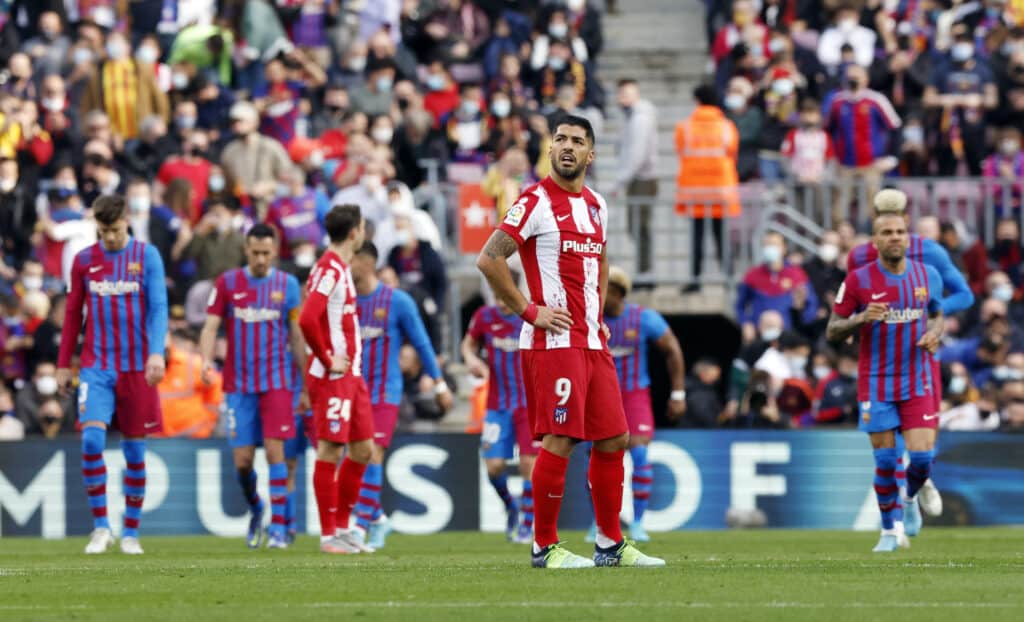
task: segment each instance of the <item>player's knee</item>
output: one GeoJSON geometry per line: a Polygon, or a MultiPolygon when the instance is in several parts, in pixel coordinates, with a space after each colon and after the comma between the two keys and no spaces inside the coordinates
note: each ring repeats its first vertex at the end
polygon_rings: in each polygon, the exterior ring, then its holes
{"type": "Polygon", "coordinates": [[[624,451],[629,447],[630,437],[628,433],[621,434],[623,435],[594,442],[595,450],[603,452],[613,452],[624,451]]]}
{"type": "Polygon", "coordinates": [[[106,429],[95,426],[88,426],[83,428],[82,435],[82,450],[84,454],[95,455],[103,452],[105,446],[106,436],[106,429]]]}
{"type": "Polygon", "coordinates": [[[890,471],[896,469],[898,456],[895,448],[879,448],[874,450],[874,456],[876,468],[885,471],[890,471]]]}
{"type": "Polygon", "coordinates": [[[349,446],[348,455],[353,461],[365,464],[370,462],[373,456],[373,442],[358,442],[357,443],[353,443],[349,446]]]}
{"type": "Polygon", "coordinates": [[[496,477],[505,471],[505,464],[504,460],[487,460],[485,463],[487,473],[489,477],[496,477]]]}

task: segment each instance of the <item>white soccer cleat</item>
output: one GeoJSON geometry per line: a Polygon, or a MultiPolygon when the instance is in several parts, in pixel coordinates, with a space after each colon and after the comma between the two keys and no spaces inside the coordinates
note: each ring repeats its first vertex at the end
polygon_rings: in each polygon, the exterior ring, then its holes
{"type": "Polygon", "coordinates": [[[320,550],[322,553],[333,554],[358,554],[360,551],[335,537],[333,537],[326,540],[322,540],[320,544],[320,550]]]}
{"type": "Polygon", "coordinates": [[[114,538],[109,528],[101,528],[94,529],[91,533],[89,542],[85,548],[85,554],[101,554],[106,552],[114,543],[114,538]]]}
{"type": "Polygon", "coordinates": [[[122,538],[120,547],[123,554],[132,555],[142,555],[144,552],[137,538],[133,537],[126,537],[122,538]]]}
{"type": "Polygon", "coordinates": [[[937,517],[941,515],[943,510],[943,504],[941,495],[931,479],[927,479],[916,497],[922,510],[928,515],[933,517],[937,517]]]}
{"type": "Polygon", "coordinates": [[[375,549],[365,543],[363,533],[358,533],[356,529],[338,529],[334,539],[339,542],[348,547],[355,549],[355,552],[362,553],[374,553],[375,549]]]}

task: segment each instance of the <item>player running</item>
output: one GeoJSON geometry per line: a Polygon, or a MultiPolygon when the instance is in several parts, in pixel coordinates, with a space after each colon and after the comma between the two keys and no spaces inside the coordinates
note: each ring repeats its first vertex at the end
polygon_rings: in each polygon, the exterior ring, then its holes
{"type": "Polygon", "coordinates": [[[114,425],[123,434],[121,445],[126,464],[123,484],[126,503],[120,551],[127,554],[143,554],[138,531],[146,487],[145,436],[163,429],[157,385],[165,374],[165,344],[168,320],[164,265],[155,247],[129,237],[125,198],[115,195],[99,197],[92,206],[100,241],[75,255],[59,352],[57,378],[59,386],[66,390],[71,386],[71,361],[80,333],[84,330],[79,379],[78,401],[82,434],[82,473],[93,517],[93,530],[85,554],[104,553],[114,542],[107,514],[106,489],[107,477],[103,454],[108,426],[114,425]]]}
{"type": "Polygon", "coordinates": [[[884,213],[876,216],[873,225],[873,242],[879,252],[879,259],[848,274],[838,292],[825,335],[832,342],[843,341],[859,330],[860,344],[860,366],[858,374],[858,400],[860,404],[860,429],[869,432],[876,466],[874,484],[882,519],[883,531],[874,552],[891,552],[909,543],[896,520],[900,493],[895,475],[898,454],[894,443],[897,429],[904,435],[910,456],[905,503],[912,503],[930,475],[939,416],[932,392],[939,379],[933,376],[932,356],[939,346],[943,330],[943,314],[941,308],[942,281],[935,269],[906,257],[909,240],[906,224],[901,215],[884,213]]]}
{"type": "Polygon", "coordinates": [[[349,266],[356,251],[364,242],[366,224],[357,205],[336,205],[324,218],[330,244],[311,272],[307,284],[308,296],[303,306],[299,321],[301,330],[312,353],[306,370],[306,385],[312,403],[317,451],[313,482],[321,527],[321,552],[335,554],[374,552],[348,526],[366,467],[373,454],[373,421],[368,390],[362,376],[362,350],[356,304],[356,293],[349,266]],[[341,451],[347,448],[343,461],[341,451]]]}
{"type": "Polygon", "coordinates": [[[403,380],[399,364],[399,353],[403,342],[408,341],[416,350],[427,374],[433,379],[435,396],[442,410],[449,410],[453,401],[452,394],[444,380],[435,352],[414,301],[406,292],[384,285],[377,277],[376,270],[378,251],[371,242],[364,242],[351,261],[351,271],[357,294],[358,314],[363,350],[362,375],[368,386],[374,426],[374,452],[363,477],[355,512],[360,535],[365,536],[368,545],[375,549],[383,547],[391,529],[389,520],[382,510],[380,498],[383,481],[383,456],[390,444],[397,422],[403,390],[403,380]]]}
{"type": "MultiPolygon", "coordinates": [[[[911,260],[923,263],[936,269],[948,294],[941,299],[943,313],[947,315],[968,309],[974,304],[974,295],[960,270],[955,265],[944,248],[936,241],[910,233],[907,257],[911,260]]],[[[902,509],[906,534],[910,536],[917,536],[922,526],[921,508],[931,516],[939,516],[942,512],[942,498],[930,478],[921,489],[920,507],[916,502],[902,509]]],[[[906,212],[907,196],[901,190],[884,189],[874,197],[875,214],[890,213],[901,215],[909,222],[906,212]]],[[[848,273],[877,260],[878,252],[870,241],[855,247],[848,255],[848,273]]],[[[905,490],[904,440],[901,433],[896,432],[898,458],[896,474],[901,490],[905,490]]],[[[942,386],[938,379],[940,375],[940,362],[935,358],[933,373],[936,382],[933,388],[936,412],[941,411],[942,386]]]]}
{"type": "Polygon", "coordinates": [[[633,463],[632,484],[634,514],[629,537],[638,542],[650,541],[642,523],[653,485],[653,467],[648,460],[648,446],[653,436],[654,424],[647,359],[648,345],[652,343],[664,354],[671,384],[668,416],[674,421],[685,414],[685,373],[683,353],[679,343],[666,321],[658,312],[626,301],[631,288],[631,280],[624,270],[613,265],[609,272],[609,285],[604,307],[604,315],[610,334],[608,345],[616,365],[625,414],[629,427],[629,449],[633,463]]]}
{"type": "Polygon", "coordinates": [[[491,485],[504,503],[507,515],[506,536],[510,541],[526,544],[533,542],[533,495],[531,479],[535,460],[541,445],[533,436],[529,423],[519,344],[523,321],[499,298],[494,305],[481,307],[474,313],[461,345],[461,351],[470,373],[479,378],[488,378],[487,407],[481,438],[482,455],[491,485]],[[517,505],[509,490],[505,473],[506,463],[514,458],[517,445],[519,450],[519,470],[523,480],[522,501],[517,505]],[[478,356],[481,350],[486,351],[486,363],[478,356]],[[521,511],[523,520],[518,520],[521,511]]]}
{"type": "Polygon", "coordinates": [[[245,242],[246,267],[229,270],[216,279],[207,307],[207,317],[200,336],[199,349],[204,361],[202,374],[205,382],[214,368],[214,352],[218,331],[222,323],[226,324],[227,350],[224,368],[224,388],[228,422],[228,434],[238,481],[250,509],[247,545],[256,549],[262,544],[264,507],[257,490],[257,476],[253,466],[256,445],[263,444],[268,464],[272,519],[268,532],[268,548],[287,548],[286,510],[288,469],[285,462],[284,443],[296,434],[293,416],[294,364],[302,365],[305,361],[305,348],[297,322],[301,289],[295,277],[273,267],[278,247],[277,232],[267,224],[257,224],[247,232],[245,242]]]}
{"type": "Polygon", "coordinates": [[[584,185],[584,173],[594,158],[594,132],[588,120],[568,114],[558,122],[549,148],[552,175],[527,189],[508,211],[502,224],[491,236],[476,263],[499,299],[524,320],[520,341],[529,417],[533,433],[543,444],[534,466],[535,534],[532,565],[544,568],[577,568],[599,566],[663,566],[665,561],[644,555],[622,537],[618,516],[622,503],[624,471],[623,456],[628,443],[628,430],[613,361],[608,350],[602,312],[608,277],[605,228],[609,211],[603,198],[584,185]],[[569,458],[577,442],[594,441],[588,474],[598,530],[593,560],[573,554],[558,543],[557,524],[569,458]],[[506,259],[519,250],[531,295],[528,300],[519,292],[506,259]]]}

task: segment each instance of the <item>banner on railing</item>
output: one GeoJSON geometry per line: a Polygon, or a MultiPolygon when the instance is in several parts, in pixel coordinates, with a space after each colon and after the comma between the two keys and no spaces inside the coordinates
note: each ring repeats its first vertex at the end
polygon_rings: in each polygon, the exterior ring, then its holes
{"type": "Polygon", "coordinates": [[[478,254],[483,248],[487,240],[496,226],[496,211],[494,199],[484,192],[480,184],[473,184],[465,183],[459,185],[459,249],[462,254],[478,254]]]}
{"type": "MultiPolygon", "coordinates": [[[[770,527],[852,529],[877,529],[879,517],[872,487],[873,464],[867,439],[858,432],[793,432],[665,431],[652,444],[649,455],[654,465],[655,485],[645,523],[650,531],[724,528],[727,509],[762,510],[770,527]]],[[[427,534],[445,530],[503,530],[504,508],[490,487],[478,453],[478,436],[454,434],[397,436],[386,460],[383,504],[399,533],[427,534]]],[[[147,453],[147,491],[142,520],[143,534],[211,534],[234,537],[246,533],[246,508],[234,476],[230,452],[222,441],[150,441],[147,453]]],[[[40,536],[52,538],[87,534],[91,528],[90,510],[81,484],[79,443],[71,438],[58,441],[30,441],[0,444],[0,536],[40,536]]],[[[988,433],[944,433],[933,477],[945,500],[944,522],[956,524],[1024,524],[1024,437],[988,433]]],[[[585,484],[586,456],[581,447],[571,461],[560,524],[565,529],[585,529],[591,521],[585,484]]],[[[299,461],[296,487],[299,529],[318,534],[319,526],[311,484],[312,451],[299,461]]],[[[125,461],[113,443],[107,451],[109,516],[118,531],[124,506],[120,484],[125,461]]],[[[267,499],[267,470],[261,452],[256,460],[261,492],[267,499]]],[[[629,491],[630,467],[627,460],[625,519],[632,512],[629,491]]],[[[512,492],[519,493],[522,480],[511,477],[512,492]]]]}

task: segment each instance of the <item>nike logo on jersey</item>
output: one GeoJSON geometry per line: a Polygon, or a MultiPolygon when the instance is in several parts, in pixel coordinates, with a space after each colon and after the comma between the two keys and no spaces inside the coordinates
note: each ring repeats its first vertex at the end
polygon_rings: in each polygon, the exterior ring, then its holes
{"type": "Polygon", "coordinates": [[[92,266],[89,271],[90,273],[94,273],[99,271],[103,269],[103,266],[92,266]]]}
{"type": "Polygon", "coordinates": [[[248,295],[245,293],[237,293],[232,297],[236,300],[242,299],[246,297],[248,295]]]}
{"type": "Polygon", "coordinates": [[[282,432],[287,432],[290,430],[291,426],[286,425],[281,427],[282,432]]]}
{"type": "Polygon", "coordinates": [[[871,297],[872,300],[877,300],[885,296],[887,294],[883,292],[884,293],[876,294],[872,294],[871,297]]]}
{"type": "Polygon", "coordinates": [[[557,499],[561,498],[564,496],[562,495],[554,495],[550,493],[548,493],[548,498],[557,499]]]}
{"type": "Polygon", "coordinates": [[[571,216],[568,214],[556,217],[557,222],[562,222],[568,219],[571,216]]]}
{"type": "Polygon", "coordinates": [[[496,324],[492,324],[491,326],[491,330],[496,332],[501,330],[505,326],[502,324],[498,323],[496,324]]]}
{"type": "Polygon", "coordinates": [[[937,414],[929,415],[924,415],[923,418],[926,421],[930,421],[935,419],[939,417],[939,414],[935,413],[937,414]]]}
{"type": "Polygon", "coordinates": [[[148,422],[144,423],[144,428],[149,429],[157,426],[159,422],[148,422]]]}

